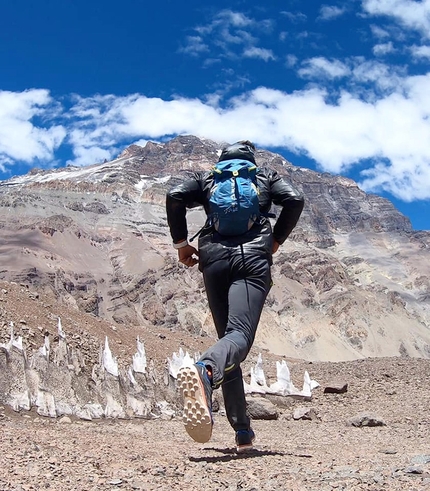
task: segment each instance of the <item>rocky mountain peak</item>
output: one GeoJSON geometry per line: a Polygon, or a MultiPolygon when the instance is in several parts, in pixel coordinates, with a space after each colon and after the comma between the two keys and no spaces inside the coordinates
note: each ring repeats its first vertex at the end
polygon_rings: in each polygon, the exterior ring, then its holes
{"type": "MultiPolygon", "coordinates": [[[[213,336],[213,329],[200,273],[196,269],[184,270],[177,263],[176,251],[172,249],[164,208],[166,190],[195,170],[211,168],[225,144],[190,136],[181,136],[164,143],[148,143],[143,147],[133,144],[112,161],[81,168],[76,167],[31,173],[0,183],[0,272],[0,280],[19,282],[36,291],[50,291],[60,300],[87,314],[110,322],[119,329],[133,328],[144,331],[160,327],[175,332],[186,332],[194,336],[213,336]]],[[[257,341],[261,347],[274,353],[311,359],[347,359],[368,356],[430,356],[430,310],[427,304],[430,293],[430,233],[414,232],[409,221],[386,199],[364,192],[352,180],[295,166],[280,155],[259,148],[257,152],[257,163],[274,169],[302,191],[306,201],[304,212],[294,232],[275,257],[273,270],[274,284],[262,318],[257,341]]],[[[203,210],[195,209],[188,213],[190,235],[198,231],[204,219],[203,210]]],[[[17,319],[3,319],[6,324],[17,319]]]]}

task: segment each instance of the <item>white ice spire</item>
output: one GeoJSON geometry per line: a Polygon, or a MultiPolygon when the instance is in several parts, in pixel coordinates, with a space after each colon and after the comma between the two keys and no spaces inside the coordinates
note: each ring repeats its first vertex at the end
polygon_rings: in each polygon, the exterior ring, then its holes
{"type": "Polygon", "coordinates": [[[117,362],[116,358],[113,358],[110,348],[109,347],[108,338],[106,335],[105,342],[105,346],[103,352],[103,366],[106,371],[112,375],[116,377],[118,377],[119,374],[117,362]]]}
{"type": "Polygon", "coordinates": [[[9,351],[13,347],[21,351],[23,351],[22,337],[20,336],[17,338],[15,338],[14,331],[14,325],[12,321],[10,323],[10,342],[3,346],[9,351]]]}
{"type": "Polygon", "coordinates": [[[136,373],[144,373],[146,372],[147,362],[145,350],[144,345],[144,343],[140,341],[139,337],[137,337],[137,351],[138,352],[133,355],[133,371],[136,373]]]}
{"type": "Polygon", "coordinates": [[[313,389],[319,386],[318,382],[311,380],[307,371],[305,371],[303,388],[301,391],[295,387],[291,380],[290,371],[285,361],[276,362],[277,372],[277,381],[272,384],[268,387],[266,381],[263,369],[263,363],[261,354],[259,354],[256,366],[251,368],[251,380],[249,385],[244,381],[245,391],[248,393],[264,393],[282,395],[294,395],[304,397],[311,397],[313,389]]]}
{"type": "Polygon", "coordinates": [[[65,339],[66,337],[66,335],[62,328],[61,319],[62,318],[58,317],[58,334],[60,338],[65,339]]]}
{"type": "Polygon", "coordinates": [[[174,352],[171,359],[167,358],[169,374],[176,380],[179,369],[183,366],[192,366],[195,362],[191,357],[188,352],[184,353],[183,349],[179,347],[179,353],[174,352]]]}
{"type": "Polygon", "coordinates": [[[44,339],[44,344],[39,350],[40,353],[48,360],[49,360],[50,346],[50,341],[49,336],[46,335],[44,339]]]}

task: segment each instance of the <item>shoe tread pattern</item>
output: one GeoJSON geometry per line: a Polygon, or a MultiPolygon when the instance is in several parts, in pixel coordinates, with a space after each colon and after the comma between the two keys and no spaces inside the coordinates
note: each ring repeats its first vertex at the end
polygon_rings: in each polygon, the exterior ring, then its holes
{"type": "Polygon", "coordinates": [[[179,370],[177,379],[177,383],[183,397],[183,421],[186,431],[194,441],[201,443],[205,443],[210,440],[212,432],[212,418],[206,400],[204,388],[196,368],[192,366],[190,367],[184,367],[179,370]]]}

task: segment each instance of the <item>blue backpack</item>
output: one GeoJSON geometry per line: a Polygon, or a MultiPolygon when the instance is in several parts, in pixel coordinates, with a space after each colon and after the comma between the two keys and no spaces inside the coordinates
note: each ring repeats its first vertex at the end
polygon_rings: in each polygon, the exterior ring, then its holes
{"type": "Polygon", "coordinates": [[[244,234],[253,226],[260,216],[257,181],[256,175],[257,171],[256,165],[251,162],[240,159],[232,159],[217,163],[212,170],[214,178],[214,185],[210,191],[209,206],[209,223],[222,235],[232,236],[244,234]]]}

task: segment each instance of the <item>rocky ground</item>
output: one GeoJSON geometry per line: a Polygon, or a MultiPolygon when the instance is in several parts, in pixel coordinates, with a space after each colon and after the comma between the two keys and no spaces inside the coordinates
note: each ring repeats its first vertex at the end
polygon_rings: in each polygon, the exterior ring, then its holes
{"type": "Polygon", "coordinates": [[[428,419],[430,362],[426,360],[392,358],[333,363],[297,363],[292,366],[293,379],[307,369],[320,384],[311,401],[284,399],[278,406],[279,419],[252,421],[257,437],[254,451],[238,456],[234,450],[233,434],[222,411],[215,414],[215,424],[212,440],[204,445],[193,443],[183,429],[179,417],[168,420],[99,421],[87,422],[64,417],[57,420],[42,418],[32,413],[15,413],[4,406],[0,410],[1,443],[0,464],[0,490],[9,491],[54,489],[59,491],[80,490],[189,490],[194,489],[217,490],[391,490],[424,490],[430,487],[430,424],[428,419]],[[343,393],[325,393],[325,388],[335,382],[348,383],[347,391],[343,393]],[[293,419],[295,411],[301,408],[314,409],[308,413],[311,419],[293,419]]]}
{"type": "MultiPolygon", "coordinates": [[[[215,415],[215,425],[212,440],[204,445],[195,444],[184,431],[179,414],[171,419],[139,420],[95,420],[91,422],[66,417],[44,418],[33,412],[15,412],[5,405],[0,405],[0,491],[53,490],[57,491],[126,490],[291,490],[321,491],[330,490],[430,490],[430,425],[428,415],[430,400],[428,381],[430,377],[430,360],[403,357],[368,359],[333,363],[287,359],[295,386],[300,388],[305,370],[320,384],[309,401],[278,397],[271,401],[277,404],[278,418],[273,420],[254,420],[253,425],[257,438],[254,451],[244,455],[236,455],[234,447],[234,436],[221,409],[215,415]],[[348,385],[345,393],[325,393],[326,387],[348,385]],[[308,410],[306,419],[295,419],[300,409],[308,410]]],[[[111,348],[115,355],[128,362],[136,349],[136,334],[144,340],[148,358],[161,367],[165,366],[166,358],[180,348],[201,351],[214,340],[207,336],[194,336],[180,331],[174,332],[155,327],[142,329],[132,328],[122,331],[109,323],[60,303],[53,296],[33,292],[23,284],[0,283],[0,344],[8,341],[10,321],[14,323],[17,335],[22,335],[27,349],[42,347],[45,331],[55,338],[58,317],[60,317],[69,342],[84,352],[88,365],[96,360],[105,336],[109,336],[111,348]]],[[[266,376],[273,383],[275,357],[263,351],[266,376]]],[[[255,346],[245,366],[245,373],[255,363],[259,348],[255,346]]]]}

